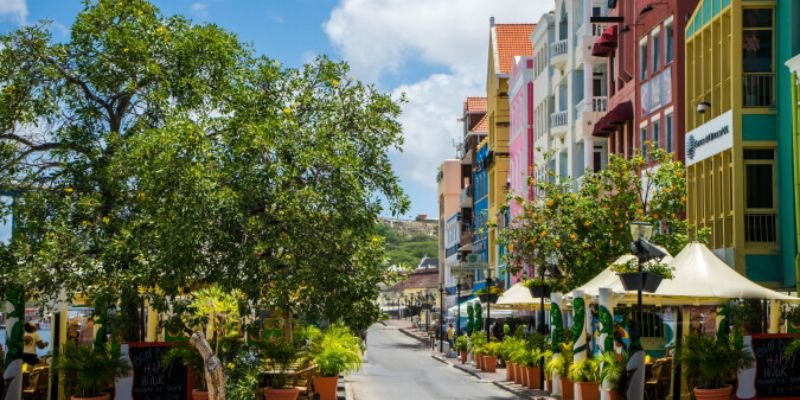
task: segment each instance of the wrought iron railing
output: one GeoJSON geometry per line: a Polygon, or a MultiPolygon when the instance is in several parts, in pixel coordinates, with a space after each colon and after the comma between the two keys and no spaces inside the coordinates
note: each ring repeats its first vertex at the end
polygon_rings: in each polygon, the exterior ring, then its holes
{"type": "Polygon", "coordinates": [[[775,107],[774,82],[774,73],[743,73],[743,103],[745,107],[775,107]]]}
{"type": "Polygon", "coordinates": [[[777,219],[775,213],[767,212],[763,213],[751,212],[745,212],[745,242],[776,242],[776,228],[777,219]]]}

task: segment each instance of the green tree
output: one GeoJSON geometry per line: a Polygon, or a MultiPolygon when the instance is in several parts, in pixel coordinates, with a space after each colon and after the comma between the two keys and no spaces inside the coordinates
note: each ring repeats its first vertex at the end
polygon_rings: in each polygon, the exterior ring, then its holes
{"type": "Polygon", "coordinates": [[[3,286],[23,281],[29,294],[44,301],[65,293],[67,299],[78,293],[122,304],[124,320],[134,321],[140,297],[148,297],[157,308],[165,310],[168,300],[186,290],[217,284],[222,290],[239,289],[254,307],[275,309],[305,319],[342,319],[357,330],[377,318],[377,284],[385,278],[384,242],[375,232],[377,217],[385,205],[393,212],[405,212],[409,205],[388,160],[388,150],[402,146],[398,101],[351,77],[347,65],[322,57],[299,69],[285,69],[276,61],[256,55],[234,35],[212,24],[197,25],[179,16],[166,17],[146,0],[91,0],[79,14],[65,43],[52,43],[47,22],[29,26],[0,37],[0,184],[20,191],[14,209],[17,232],[0,271],[3,286]]]}
{"type": "MultiPolygon", "coordinates": [[[[607,168],[596,173],[586,172],[577,189],[574,181],[559,179],[552,175],[547,180],[535,182],[531,179],[529,183],[535,186],[538,197],[529,202],[518,196],[508,198],[521,204],[522,212],[500,235],[501,242],[510,249],[505,255],[508,264],[517,270],[526,265],[545,266],[554,261],[557,267],[553,273],[565,277],[569,288],[579,286],[593,277],[621,255],[627,253],[631,240],[629,222],[646,221],[656,224],[658,228],[653,241],[666,247],[674,255],[688,242],[691,226],[684,220],[686,196],[685,169],[682,163],[673,160],[673,155],[657,149],[646,159],[640,155],[627,159],[611,155],[607,168]]],[[[704,239],[705,233],[700,231],[699,238],[704,239]]]]}

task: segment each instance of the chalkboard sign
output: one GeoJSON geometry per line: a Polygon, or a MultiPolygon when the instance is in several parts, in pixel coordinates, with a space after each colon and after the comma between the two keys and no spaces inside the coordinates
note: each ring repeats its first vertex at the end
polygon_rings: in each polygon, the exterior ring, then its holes
{"type": "Polygon", "coordinates": [[[132,396],[133,400],[186,400],[189,392],[187,368],[177,360],[168,365],[161,364],[163,357],[173,343],[130,343],[129,348],[129,355],[133,369],[133,379],[132,396]]]}
{"type": "Polygon", "coordinates": [[[752,335],[752,346],[756,360],[756,391],[759,399],[800,399],[800,353],[789,357],[784,356],[784,350],[790,341],[799,336],[791,335],[769,334],[771,335],[752,335]]]}

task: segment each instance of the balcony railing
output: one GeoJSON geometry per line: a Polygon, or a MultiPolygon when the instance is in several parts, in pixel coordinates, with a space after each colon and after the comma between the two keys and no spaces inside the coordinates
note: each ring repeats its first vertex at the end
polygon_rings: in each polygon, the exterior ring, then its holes
{"type": "Polygon", "coordinates": [[[592,23],[591,25],[592,33],[591,31],[592,36],[598,37],[602,35],[602,34],[607,28],[607,24],[605,23],[592,23]]]}
{"type": "Polygon", "coordinates": [[[555,128],[567,125],[568,113],[567,111],[562,111],[558,112],[550,114],[550,127],[555,128]]]}
{"type": "Polygon", "coordinates": [[[767,243],[776,242],[776,213],[763,213],[745,212],[745,242],[758,242],[767,243]]]}
{"type": "Polygon", "coordinates": [[[591,109],[586,111],[597,112],[606,112],[608,109],[608,100],[607,96],[594,96],[590,98],[591,100],[591,109]]]}
{"type": "Polygon", "coordinates": [[[550,50],[550,55],[551,59],[558,56],[566,55],[568,48],[568,40],[564,39],[556,42],[551,45],[550,50]]]}
{"type": "Polygon", "coordinates": [[[743,103],[745,107],[775,107],[774,97],[774,73],[743,73],[743,103]]]}
{"type": "Polygon", "coordinates": [[[470,229],[466,229],[462,231],[460,238],[460,243],[462,247],[467,246],[472,244],[474,239],[473,231],[470,229]]]}

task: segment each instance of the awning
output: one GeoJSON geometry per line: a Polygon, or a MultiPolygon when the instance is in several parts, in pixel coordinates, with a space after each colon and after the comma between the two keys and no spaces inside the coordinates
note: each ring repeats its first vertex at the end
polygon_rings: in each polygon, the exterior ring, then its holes
{"type": "MultiPolygon", "coordinates": [[[[491,308],[491,318],[510,318],[517,315],[517,311],[509,309],[499,309],[492,305],[491,308]]],[[[467,317],[467,306],[471,304],[480,303],[479,298],[474,298],[460,303],[460,317],[467,317]]],[[[451,306],[447,311],[447,319],[454,319],[458,311],[459,306],[451,306]]],[[[482,317],[487,319],[487,309],[486,305],[482,305],[482,317]]]]}
{"type": "Polygon", "coordinates": [[[608,26],[594,44],[592,48],[592,55],[598,57],[610,57],[613,53],[617,46],[618,33],[618,25],[614,24],[608,26]]]}
{"type": "MultiPolygon", "coordinates": [[[[496,303],[497,307],[506,307],[521,306],[527,309],[531,309],[539,306],[541,302],[541,299],[532,297],[529,287],[524,286],[521,282],[518,282],[502,294],[496,303]]],[[[549,305],[549,298],[545,298],[545,304],[549,305]]]]}
{"type": "Polygon", "coordinates": [[[593,130],[593,136],[607,137],[614,125],[633,120],[633,106],[631,101],[626,101],[618,104],[595,123],[593,130]]]}

